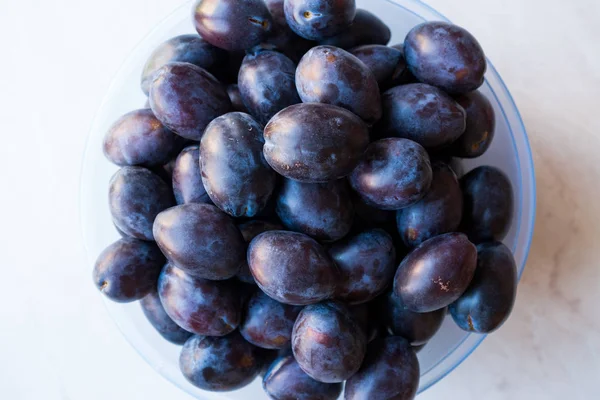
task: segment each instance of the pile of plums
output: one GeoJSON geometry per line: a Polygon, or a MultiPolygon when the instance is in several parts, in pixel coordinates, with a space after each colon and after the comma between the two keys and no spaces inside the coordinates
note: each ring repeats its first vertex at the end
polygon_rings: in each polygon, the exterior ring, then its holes
{"type": "Polygon", "coordinates": [[[483,84],[487,61],[477,40],[463,28],[444,22],[426,22],[411,29],[402,45],[388,46],[391,31],[377,16],[357,8],[353,0],[201,0],[194,5],[193,21],[198,34],[178,36],[158,46],[144,67],[141,84],[150,106],[122,116],[107,132],[103,146],[106,157],[121,168],[110,180],[109,201],[113,221],[122,238],[102,252],[94,268],[94,282],[102,293],[116,302],[140,301],[147,319],[166,340],[182,345],[180,369],[191,383],[210,392],[241,389],[262,373],[264,390],[272,399],[338,399],[345,381],[345,400],[413,399],[418,388],[420,372],[416,353],[435,335],[447,313],[467,332],[490,333],[502,325],[511,312],[516,295],[517,271],[511,251],[501,242],[509,230],[513,214],[513,192],[508,177],[495,167],[482,166],[462,176],[461,159],[483,156],[494,138],[495,116],[491,102],[477,89],[483,84]]]}

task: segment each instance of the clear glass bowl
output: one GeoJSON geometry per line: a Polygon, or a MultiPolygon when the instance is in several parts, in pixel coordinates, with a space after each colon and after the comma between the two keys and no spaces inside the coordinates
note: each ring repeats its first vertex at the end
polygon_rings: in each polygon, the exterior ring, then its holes
{"type": "MultiPolygon", "coordinates": [[[[180,7],[153,30],[132,52],[115,77],[97,115],[88,139],[81,175],[80,211],[83,234],[89,260],[88,267],[92,267],[96,257],[108,245],[119,238],[112,224],[107,201],[108,181],[117,168],[109,163],[102,155],[102,139],[111,124],[122,114],[143,106],[145,98],[138,85],[141,70],[148,56],[157,45],[171,37],[193,31],[190,15],[192,1],[180,7]]],[[[534,226],[535,206],[535,183],[533,162],[525,129],[513,99],[493,66],[489,64],[485,85],[482,90],[492,102],[497,114],[497,133],[493,145],[484,157],[466,163],[467,170],[480,165],[493,165],[502,169],[510,178],[514,187],[516,209],[511,230],[504,241],[514,252],[520,275],[523,271],[530,246],[534,226]]],[[[209,393],[196,388],[185,380],[178,368],[179,348],[163,340],[145,319],[138,303],[126,305],[113,303],[107,300],[106,306],[124,336],[146,361],[164,377],[198,399],[241,400],[266,398],[259,380],[240,391],[222,394],[209,393]]],[[[421,366],[420,391],[424,391],[448,374],[470,355],[486,336],[466,333],[458,329],[451,319],[447,318],[439,332],[419,355],[421,366]]],[[[393,29],[391,44],[400,43],[412,26],[427,20],[447,20],[441,15],[418,0],[357,0],[358,6],[369,10],[382,18],[393,29]]]]}

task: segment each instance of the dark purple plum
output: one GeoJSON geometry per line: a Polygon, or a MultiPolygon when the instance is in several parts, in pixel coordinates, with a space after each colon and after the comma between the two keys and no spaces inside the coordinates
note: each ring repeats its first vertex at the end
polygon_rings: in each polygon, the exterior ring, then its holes
{"type": "Polygon", "coordinates": [[[339,277],[339,271],[324,249],[313,239],[300,233],[281,231],[269,231],[257,236],[251,243],[248,250],[248,263],[251,272],[260,288],[268,295],[281,303],[295,305],[306,305],[316,303],[331,297],[335,291],[335,286],[339,277]]]}
{"type": "Polygon", "coordinates": [[[396,295],[393,291],[389,291],[386,295],[380,298],[380,311],[383,315],[384,326],[394,335],[402,337],[409,341],[412,346],[418,346],[427,343],[435,334],[441,326],[447,313],[446,307],[432,312],[422,313],[418,313],[411,311],[405,306],[400,297],[396,295]]]}
{"type": "Polygon", "coordinates": [[[155,49],[146,63],[142,72],[141,85],[143,91],[147,96],[149,93],[149,89],[154,73],[166,64],[174,62],[184,62],[193,64],[199,67],[203,68],[212,73],[216,72],[225,65],[227,58],[226,52],[210,44],[201,37],[195,34],[187,34],[172,38],[161,44],[155,49]]]}
{"type": "Polygon", "coordinates": [[[140,167],[123,167],[111,178],[109,190],[109,205],[114,224],[123,232],[133,238],[150,241],[154,240],[152,228],[156,216],[164,210],[174,205],[173,195],[169,186],[158,176],[147,169],[140,167]]]}
{"type": "Polygon", "coordinates": [[[342,277],[336,291],[336,298],[350,304],[359,304],[368,302],[383,292],[390,285],[396,269],[396,252],[392,238],[383,230],[377,229],[364,232],[333,245],[328,252],[341,271],[342,277]]]}
{"type": "Polygon", "coordinates": [[[259,44],[266,39],[272,28],[273,24],[272,18],[263,0],[198,0],[194,7],[193,18],[196,30],[206,41],[219,48],[230,51],[247,50],[259,44]]]}
{"type": "Polygon", "coordinates": [[[309,40],[320,40],[337,35],[348,29],[354,20],[356,13],[356,5],[355,0],[284,0],[284,12],[288,24],[294,32],[300,36],[309,40]]]}
{"type": "Polygon", "coordinates": [[[420,374],[419,362],[414,351],[406,340],[400,337],[389,337],[376,340],[369,345],[366,358],[360,370],[346,382],[344,400],[411,400],[415,398],[419,384],[420,374]]]}
{"type": "Polygon", "coordinates": [[[240,69],[238,80],[239,88],[243,102],[250,113],[260,124],[266,124],[277,113],[287,107],[301,102],[296,90],[295,77],[296,66],[290,59],[280,52],[263,49],[258,49],[246,55],[240,69]]]}
{"type": "Polygon", "coordinates": [[[377,133],[385,137],[398,137],[410,139],[427,148],[436,148],[451,144],[465,132],[466,124],[466,112],[456,101],[439,89],[432,86],[420,83],[411,84],[398,86],[384,93],[382,97],[383,107],[383,117],[377,127],[377,133]]]}
{"type": "Polygon", "coordinates": [[[231,84],[227,86],[227,92],[229,97],[232,104],[232,110],[245,113],[248,113],[248,110],[244,104],[241,95],[238,84],[231,84]]]}
{"type": "Polygon", "coordinates": [[[210,203],[211,201],[202,182],[199,145],[194,145],[186,148],[180,153],[175,162],[172,178],[173,190],[177,204],[181,205],[189,203],[210,203]]]}
{"type": "Polygon", "coordinates": [[[93,279],[97,288],[110,299],[116,302],[126,303],[141,299],[148,294],[155,288],[160,271],[165,261],[164,257],[156,245],[152,243],[130,238],[122,238],[105,249],[97,259],[93,272],[93,279]]]}
{"type": "MultiPolygon", "coordinates": [[[[267,231],[279,230],[283,230],[283,226],[275,222],[259,220],[253,220],[239,225],[238,227],[246,243],[248,244],[258,235],[267,231]]],[[[237,278],[244,283],[255,285],[256,283],[251,273],[246,260],[244,260],[240,269],[237,275],[237,278]]]]}
{"type": "Polygon", "coordinates": [[[369,124],[374,124],[382,117],[381,98],[378,84],[371,70],[357,58],[345,50],[330,46],[317,46],[308,51],[301,60],[296,70],[296,86],[301,99],[305,103],[321,103],[334,105],[348,109],[360,117],[369,124]]]}
{"type": "Polygon", "coordinates": [[[278,113],[267,125],[264,132],[265,141],[264,152],[266,160],[276,172],[287,178],[308,183],[326,182],[344,177],[351,173],[362,157],[369,143],[369,134],[367,126],[360,118],[345,109],[327,104],[305,103],[291,106],[278,113]]]}
{"type": "Polygon", "coordinates": [[[363,159],[352,173],[350,177],[350,182],[353,188],[362,198],[368,204],[384,210],[395,210],[410,206],[423,198],[429,189],[432,181],[432,170],[429,157],[425,149],[417,143],[407,139],[389,138],[371,143],[363,159]]]}
{"type": "Polygon", "coordinates": [[[345,381],[357,372],[361,365],[365,356],[366,346],[366,338],[363,330],[356,321],[348,308],[341,303],[330,301],[305,307],[298,316],[292,334],[292,348],[294,356],[301,369],[316,381],[327,383],[339,383],[345,381]]]}
{"type": "Polygon", "coordinates": [[[266,205],[275,187],[276,175],[264,159],[263,150],[264,143],[263,134],[263,127],[247,114],[235,112],[226,114],[213,120],[206,129],[200,144],[200,159],[203,183],[209,196],[216,206],[233,217],[244,217],[251,218],[257,215],[266,205]]]}
{"type": "Polygon", "coordinates": [[[280,303],[258,290],[254,294],[247,303],[244,312],[244,316],[239,329],[243,337],[249,342],[259,347],[267,349],[284,349],[289,347],[291,343],[292,330],[296,319],[302,308],[298,306],[293,306],[280,303]]]}
{"type": "Polygon", "coordinates": [[[331,242],[343,238],[351,229],[354,217],[354,207],[346,180],[332,181],[328,183],[303,183],[296,181],[284,179],[282,187],[278,195],[276,211],[283,225],[290,230],[306,234],[320,241],[331,242]]]}
{"type": "Polygon", "coordinates": [[[319,44],[334,46],[345,49],[350,49],[362,45],[376,44],[387,45],[391,37],[391,30],[384,22],[375,15],[368,11],[363,9],[357,9],[355,18],[353,22],[348,28],[337,35],[321,40],[319,44]]]}
{"type": "Polygon", "coordinates": [[[241,309],[242,305],[239,299],[239,292],[235,281],[211,281],[194,277],[168,263],[164,268],[158,280],[158,292],[166,313],[181,327],[188,331],[199,335],[218,336],[227,335],[238,327],[241,317],[241,309]]]}
{"type": "Polygon", "coordinates": [[[465,291],[473,278],[477,264],[477,249],[463,233],[449,233],[428,240],[424,242],[405,257],[398,269],[394,278],[394,294],[400,297],[407,309],[416,312],[424,313],[438,310],[446,307],[458,299],[465,291]]]}
{"type": "Polygon", "coordinates": [[[478,89],[483,83],[487,66],[484,53],[479,43],[469,32],[458,26],[443,21],[429,21],[416,26],[407,35],[404,45],[406,60],[410,70],[419,81],[438,87],[449,93],[456,94],[466,93],[478,89]]]}
{"type": "Polygon", "coordinates": [[[155,329],[163,338],[172,343],[182,345],[192,336],[192,333],[185,330],[178,325],[169,317],[164,308],[157,292],[153,291],[142,299],[140,303],[145,316],[155,329]]]}
{"type": "Polygon", "coordinates": [[[478,243],[495,240],[500,241],[505,237],[510,227],[513,215],[514,205],[512,184],[507,176],[497,168],[489,166],[482,166],[470,172],[461,179],[461,183],[464,199],[463,219],[461,225],[461,231],[465,232],[474,243],[478,243]]]}
{"type": "Polygon", "coordinates": [[[458,230],[462,218],[463,200],[460,185],[454,171],[445,163],[437,162],[432,165],[433,173],[433,178],[430,190],[422,200],[397,212],[397,222],[398,230],[406,246],[410,248],[417,246],[426,240],[444,233],[454,232],[458,230]]]}
{"type": "Polygon", "coordinates": [[[188,381],[201,389],[214,392],[225,392],[239,389],[251,383],[259,374],[263,361],[262,350],[248,343],[237,331],[223,337],[210,337],[194,336],[187,341],[182,350],[179,361],[180,369],[188,381]]]}
{"type": "Polygon", "coordinates": [[[486,96],[479,91],[475,91],[461,96],[455,100],[465,109],[467,117],[465,133],[457,140],[452,145],[452,154],[457,157],[464,158],[476,158],[481,156],[488,150],[491,145],[495,135],[495,128],[496,124],[494,108],[486,96]]]}
{"type": "Polygon", "coordinates": [[[263,388],[270,398],[274,400],[337,400],[342,391],[342,383],[336,383],[330,384],[317,381],[313,379],[302,370],[292,355],[277,359],[269,368],[263,380],[263,388]]]}
{"type": "Polygon", "coordinates": [[[409,83],[413,80],[404,59],[403,52],[395,48],[382,45],[362,45],[354,48],[348,51],[363,62],[373,74],[377,81],[381,91],[396,86],[409,83]]]}
{"type": "Polygon", "coordinates": [[[455,302],[450,307],[450,313],[459,327],[465,331],[489,334],[496,330],[507,320],[511,313],[515,302],[517,287],[517,268],[512,253],[506,246],[499,242],[491,242],[478,245],[478,260],[474,278],[466,292],[455,302]]]}
{"type": "Polygon", "coordinates": [[[154,233],[157,243],[163,252],[174,265],[195,277],[214,280],[223,280],[228,279],[236,275],[244,260],[246,244],[233,219],[213,205],[192,203],[174,207],[159,214],[156,219],[154,226],[154,233]]]}
{"type": "Polygon", "coordinates": [[[230,111],[231,104],[226,90],[213,75],[201,68],[189,63],[170,63],[159,69],[153,76],[153,80],[150,86],[150,104],[153,112],[156,116],[166,127],[185,138],[197,141],[201,139],[204,129],[213,119],[230,111]]]}
{"type": "Polygon", "coordinates": [[[178,154],[183,145],[183,139],[165,128],[149,109],[139,109],[124,115],[111,126],[104,139],[103,146],[105,156],[113,163],[120,166],[159,166],[167,163],[178,154]]]}

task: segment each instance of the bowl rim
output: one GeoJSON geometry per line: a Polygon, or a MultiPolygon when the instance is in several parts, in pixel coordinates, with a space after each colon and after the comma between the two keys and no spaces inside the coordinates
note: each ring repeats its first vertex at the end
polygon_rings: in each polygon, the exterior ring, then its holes
{"type": "MultiPolygon", "coordinates": [[[[532,150],[526,128],[519,110],[511,93],[495,67],[486,56],[487,63],[486,84],[490,74],[498,84],[495,90],[490,84],[489,89],[499,105],[504,119],[510,131],[512,144],[516,154],[523,152],[526,165],[519,164],[519,185],[522,189],[523,174],[528,173],[530,203],[523,204],[522,191],[519,201],[523,206],[519,211],[517,231],[517,235],[525,224],[530,229],[523,245],[524,250],[521,265],[517,265],[519,282],[520,281],[530,253],[535,227],[537,195],[537,185],[532,150]],[[517,148],[514,132],[507,116],[505,106],[509,107],[513,112],[513,117],[522,133],[523,139],[521,152],[517,148]],[[524,211],[528,211],[529,217],[528,221],[523,221],[522,215],[524,211]],[[505,97],[505,101],[501,102],[497,92],[505,97]]],[[[131,61],[136,52],[146,40],[169,23],[174,16],[180,14],[183,9],[187,9],[194,0],[188,0],[178,6],[164,17],[160,22],[146,33],[133,47],[111,78],[105,94],[95,113],[85,139],[83,155],[79,167],[78,213],[79,221],[79,227],[87,260],[93,265],[95,259],[88,246],[87,235],[84,223],[83,203],[84,195],[84,173],[86,160],[91,149],[90,144],[93,131],[99,123],[101,112],[109,101],[117,83],[117,78],[131,61]]],[[[465,361],[481,344],[487,338],[487,334],[479,334],[469,333],[442,358],[426,371],[421,373],[427,373],[432,370],[452,356],[470,338],[473,342],[468,351],[461,357],[453,361],[453,365],[430,381],[427,385],[419,388],[419,395],[443,379],[465,361]]],[[[164,379],[186,393],[190,394],[186,389],[163,374],[160,367],[151,362],[139,348],[125,333],[120,325],[113,317],[108,305],[110,300],[103,298],[103,304],[120,333],[141,358],[155,370],[164,379]]],[[[424,10],[429,14],[427,20],[451,21],[432,7],[420,0],[401,0],[424,10]]],[[[404,10],[420,19],[426,20],[422,15],[395,0],[381,0],[404,10]]]]}

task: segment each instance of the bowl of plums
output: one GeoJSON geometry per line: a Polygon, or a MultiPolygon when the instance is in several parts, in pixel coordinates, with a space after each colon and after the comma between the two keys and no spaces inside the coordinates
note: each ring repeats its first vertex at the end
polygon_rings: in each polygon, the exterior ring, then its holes
{"type": "Polygon", "coordinates": [[[524,126],[510,94],[474,36],[417,0],[199,0],[183,5],[156,27],[133,51],[116,76],[92,126],[82,168],[80,213],[93,281],[122,334],[156,371],[197,399],[356,400],[410,400],[447,375],[471,354],[487,335],[499,329],[510,316],[531,241],[535,212],[535,171],[524,126]]]}

